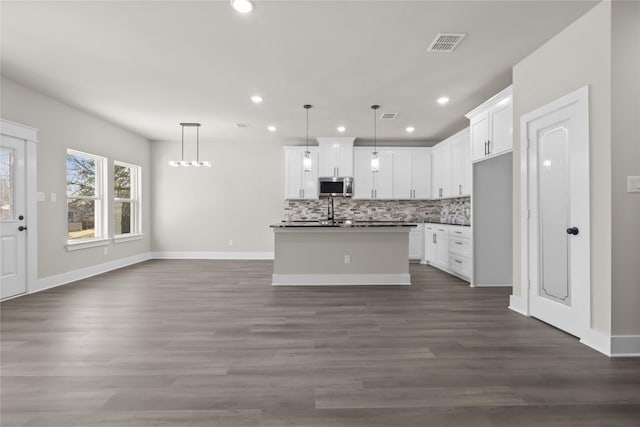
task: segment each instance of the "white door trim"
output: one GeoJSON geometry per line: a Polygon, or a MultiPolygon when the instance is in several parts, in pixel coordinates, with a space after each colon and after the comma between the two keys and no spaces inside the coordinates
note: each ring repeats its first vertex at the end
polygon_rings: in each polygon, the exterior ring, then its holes
{"type": "MultiPolygon", "coordinates": [[[[530,302],[529,298],[530,276],[529,253],[530,244],[529,227],[529,184],[528,180],[529,172],[528,145],[528,123],[543,115],[548,114],[571,105],[576,105],[581,116],[585,118],[581,131],[587,140],[587,146],[589,142],[589,107],[588,103],[589,95],[588,86],[584,86],[572,92],[535,110],[521,116],[520,124],[520,200],[521,264],[521,293],[519,297],[522,303],[518,311],[525,315],[530,317],[530,302]]],[[[580,315],[581,328],[585,335],[591,328],[591,287],[590,280],[588,284],[584,287],[586,294],[581,297],[583,310],[580,315]]]]}
{"type": "Polygon", "coordinates": [[[32,289],[36,289],[38,281],[38,261],[37,238],[38,234],[37,197],[37,129],[4,119],[0,119],[0,134],[4,135],[25,141],[26,181],[26,211],[25,215],[27,219],[28,229],[26,240],[26,294],[30,293],[32,289]]]}

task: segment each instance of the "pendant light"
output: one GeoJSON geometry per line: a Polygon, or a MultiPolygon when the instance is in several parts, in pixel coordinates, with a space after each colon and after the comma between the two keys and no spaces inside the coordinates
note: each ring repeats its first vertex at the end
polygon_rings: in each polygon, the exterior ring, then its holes
{"type": "Polygon", "coordinates": [[[379,172],[380,168],[380,160],[378,156],[377,147],[377,126],[376,128],[377,120],[377,110],[381,107],[378,105],[372,105],[371,108],[373,110],[374,126],[374,149],[372,153],[371,160],[371,172],[379,172]]]}
{"type": "Polygon", "coordinates": [[[207,161],[200,161],[199,154],[199,129],[201,125],[200,123],[179,123],[181,127],[182,134],[181,155],[181,161],[170,161],[169,164],[174,167],[183,166],[187,167],[190,166],[198,167],[202,166],[211,167],[211,162],[207,161]],[[184,127],[196,127],[196,160],[189,162],[184,160],[184,127]]]}
{"type": "Polygon", "coordinates": [[[313,107],[307,103],[302,107],[306,109],[306,150],[304,154],[303,163],[303,168],[305,172],[310,172],[312,167],[311,154],[309,150],[309,110],[313,107]]]}

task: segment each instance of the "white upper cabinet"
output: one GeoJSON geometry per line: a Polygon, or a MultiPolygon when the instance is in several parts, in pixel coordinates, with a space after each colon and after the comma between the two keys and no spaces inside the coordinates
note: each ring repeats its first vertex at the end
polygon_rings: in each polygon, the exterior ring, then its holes
{"type": "Polygon", "coordinates": [[[318,137],[317,139],[319,146],[319,177],[354,177],[354,163],[353,151],[354,137],[318,137]]]}
{"type": "Polygon", "coordinates": [[[431,148],[398,148],[393,150],[394,160],[393,176],[394,196],[397,199],[427,199],[431,198],[431,148]]]}
{"type": "Polygon", "coordinates": [[[471,182],[472,164],[470,158],[470,132],[469,127],[449,138],[451,149],[450,165],[451,175],[451,187],[450,196],[467,196],[471,194],[471,182]]]}
{"type": "Polygon", "coordinates": [[[472,162],[478,161],[511,151],[513,147],[513,119],[512,86],[505,89],[478,107],[467,114],[466,117],[470,120],[471,158],[472,162]]]}
{"type": "Polygon", "coordinates": [[[446,140],[433,147],[432,152],[432,198],[435,199],[451,197],[452,193],[451,188],[451,171],[450,167],[451,161],[451,146],[450,141],[446,140]]]}
{"type": "Polygon", "coordinates": [[[309,172],[304,171],[303,162],[306,147],[283,147],[285,152],[285,199],[318,199],[318,147],[308,147],[311,154],[312,166],[309,172]]]}
{"type": "Polygon", "coordinates": [[[393,173],[394,167],[393,160],[394,156],[392,151],[384,149],[378,148],[378,156],[380,163],[380,167],[378,172],[371,172],[371,156],[373,151],[373,147],[356,147],[354,150],[354,198],[359,199],[393,199],[393,173]]]}
{"type": "Polygon", "coordinates": [[[470,196],[471,192],[471,172],[469,128],[465,129],[451,136],[433,147],[432,156],[432,196],[434,199],[451,197],[470,196]]]}

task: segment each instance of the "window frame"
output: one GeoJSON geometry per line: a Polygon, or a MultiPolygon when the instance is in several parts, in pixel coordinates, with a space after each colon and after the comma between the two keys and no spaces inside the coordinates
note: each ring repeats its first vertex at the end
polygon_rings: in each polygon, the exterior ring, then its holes
{"type": "MultiPolygon", "coordinates": [[[[68,190],[68,182],[65,191],[67,226],[66,237],[66,246],[68,251],[89,247],[99,246],[108,244],[107,229],[107,218],[106,186],[107,182],[106,171],[107,158],[75,149],[67,148],[65,155],[72,155],[92,159],[95,163],[95,173],[94,196],[70,196],[67,194],[68,190]],[[74,240],[69,240],[69,229],[68,225],[69,211],[69,200],[87,200],[94,201],[94,237],[90,238],[74,240]]],[[[67,178],[68,172],[65,159],[65,178],[67,178]]]]}
{"type": "Polygon", "coordinates": [[[115,243],[131,240],[141,239],[143,235],[142,230],[141,197],[142,189],[141,190],[142,170],[141,166],[122,161],[114,160],[112,169],[113,173],[113,192],[111,214],[114,221],[114,233],[113,238],[115,243]],[[128,233],[115,234],[115,206],[117,202],[127,202],[131,203],[131,224],[132,230],[128,233]],[[129,169],[131,174],[130,197],[126,198],[116,197],[115,188],[115,170],[116,166],[124,167],[129,169]]]}

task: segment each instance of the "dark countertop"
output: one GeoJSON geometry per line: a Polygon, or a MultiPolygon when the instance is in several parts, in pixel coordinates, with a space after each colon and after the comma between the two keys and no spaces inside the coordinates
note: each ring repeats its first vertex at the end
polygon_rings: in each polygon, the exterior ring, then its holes
{"type": "Polygon", "coordinates": [[[359,228],[370,227],[417,227],[416,223],[397,221],[355,221],[351,222],[347,221],[337,221],[334,223],[322,220],[324,221],[285,221],[269,226],[272,228],[300,228],[304,227],[323,228],[334,228],[339,227],[346,228],[361,227],[359,228]]]}

